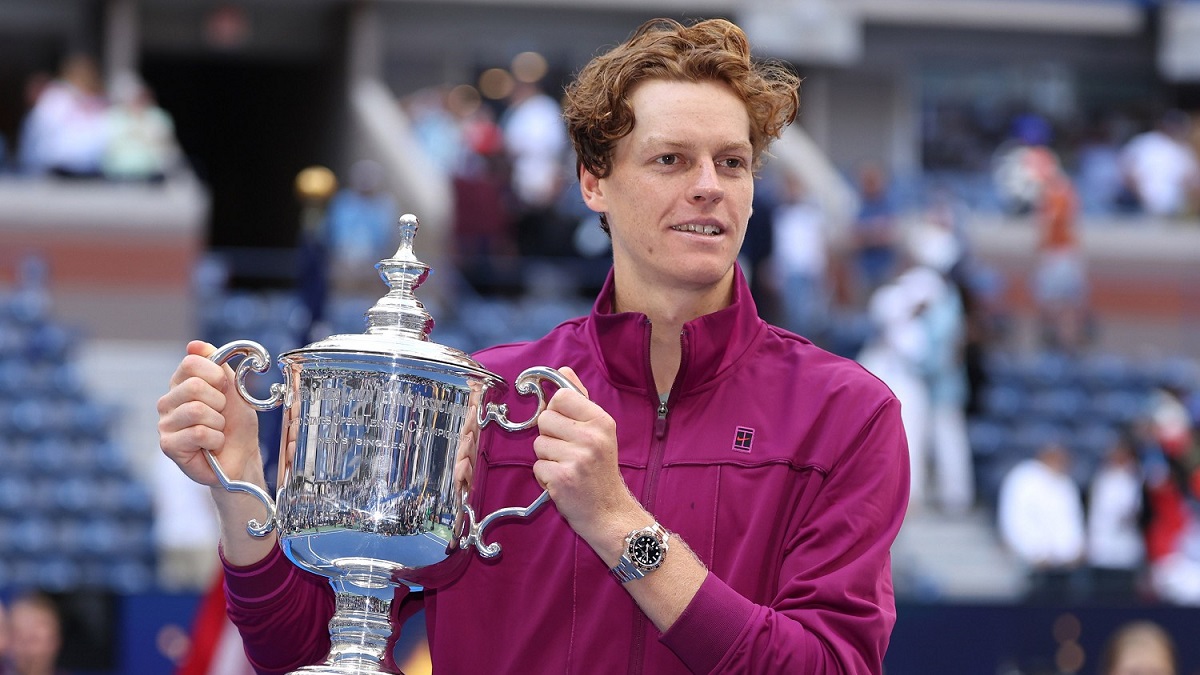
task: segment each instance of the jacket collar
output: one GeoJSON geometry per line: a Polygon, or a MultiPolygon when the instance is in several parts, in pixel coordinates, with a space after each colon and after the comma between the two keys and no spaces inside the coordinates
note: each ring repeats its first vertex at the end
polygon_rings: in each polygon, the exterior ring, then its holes
{"type": "MultiPolygon", "coordinates": [[[[757,309],[740,266],[736,266],[732,301],[729,306],[685,323],[681,337],[683,350],[680,370],[674,386],[674,392],[687,392],[725,374],[766,332],[768,325],[758,316],[757,309]]],[[[609,379],[616,387],[653,390],[649,359],[650,321],[640,312],[613,312],[615,280],[611,269],[592,309],[589,324],[590,338],[609,379]]]]}

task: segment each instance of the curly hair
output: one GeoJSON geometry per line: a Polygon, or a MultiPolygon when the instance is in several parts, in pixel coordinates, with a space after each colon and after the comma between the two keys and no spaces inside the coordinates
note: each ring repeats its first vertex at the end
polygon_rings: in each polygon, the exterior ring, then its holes
{"type": "Polygon", "coordinates": [[[661,18],[648,21],[638,28],[627,41],[596,57],[583,68],[565,91],[564,115],[577,157],[577,171],[581,166],[599,178],[607,177],[612,170],[612,155],[617,141],[631,132],[636,121],[629,98],[632,91],[641,82],[652,79],[692,82],[716,81],[727,84],[745,104],[751,120],[750,137],[754,169],[758,169],[767,146],[795,119],[799,106],[799,77],[780,61],[752,61],[747,36],[738,26],[724,19],[708,19],[686,26],[672,19],[661,18]]]}

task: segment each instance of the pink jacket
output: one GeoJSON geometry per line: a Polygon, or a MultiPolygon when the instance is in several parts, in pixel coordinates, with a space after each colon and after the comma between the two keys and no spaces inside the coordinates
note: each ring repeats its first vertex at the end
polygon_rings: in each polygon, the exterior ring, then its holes
{"type": "MultiPolygon", "coordinates": [[[[852,361],[836,357],[760,319],[740,272],[732,306],[689,323],[682,333],[683,361],[663,415],[649,369],[649,324],[643,315],[610,313],[613,290],[611,275],[590,316],[565,322],[540,341],[484,349],[476,358],[508,383],[531,365],[575,368],[591,397],[617,420],[621,470],[628,486],[662,525],[687,542],[711,572],[695,598],[670,631],[660,635],[594,553],[549,504],[528,519],[497,520],[485,538],[504,546],[497,560],[473,559],[457,582],[423,593],[434,667],[439,673],[879,673],[895,618],[889,551],[907,507],[909,465],[898,403],[885,386],[852,361]]],[[[242,630],[248,653],[264,672],[279,672],[324,658],[333,599],[327,583],[298,570],[278,553],[254,567],[228,570],[229,613],[242,630]]],[[[484,430],[474,496],[478,514],[531,503],[541,491],[532,475],[534,430],[513,434],[491,427],[484,430]]],[[[536,399],[507,392],[511,420],[528,418],[536,399]]]]}

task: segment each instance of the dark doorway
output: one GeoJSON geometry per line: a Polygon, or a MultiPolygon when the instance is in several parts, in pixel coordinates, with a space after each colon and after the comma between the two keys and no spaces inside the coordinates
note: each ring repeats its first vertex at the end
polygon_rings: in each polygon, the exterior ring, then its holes
{"type": "Polygon", "coordinates": [[[236,285],[273,285],[290,283],[290,279],[274,279],[279,274],[290,274],[289,258],[296,241],[300,209],[292,186],[299,170],[316,163],[331,166],[336,159],[339,118],[344,91],[338,65],[331,60],[232,60],[216,56],[145,55],[142,72],[164,108],[173,116],[181,146],[199,177],[211,190],[212,204],[208,243],[212,250],[244,250],[233,259],[250,261],[249,268],[233,270],[236,285]],[[254,250],[248,257],[244,249],[254,250]]]}

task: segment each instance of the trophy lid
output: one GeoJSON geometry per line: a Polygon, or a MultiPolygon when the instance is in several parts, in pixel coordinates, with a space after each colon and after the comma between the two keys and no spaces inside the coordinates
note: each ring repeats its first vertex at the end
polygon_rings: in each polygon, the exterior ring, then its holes
{"type": "Polygon", "coordinates": [[[398,220],[401,242],[393,257],[381,260],[375,266],[384,282],[391,289],[365,313],[367,329],[363,334],[337,334],[282,355],[317,356],[321,353],[335,353],[344,358],[346,354],[359,354],[420,361],[429,364],[465,370],[487,378],[498,378],[462,350],[432,342],[429,337],[435,321],[413,292],[428,278],[430,267],[415,256],[412,246],[420,223],[414,214],[405,214],[398,220]]]}

